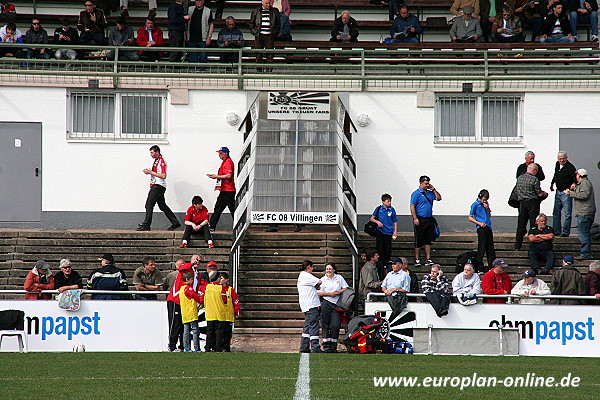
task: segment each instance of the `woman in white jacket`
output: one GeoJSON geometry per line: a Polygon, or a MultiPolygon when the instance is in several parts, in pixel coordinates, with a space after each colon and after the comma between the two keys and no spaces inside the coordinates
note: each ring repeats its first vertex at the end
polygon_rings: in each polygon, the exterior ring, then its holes
{"type": "Polygon", "coordinates": [[[544,304],[544,298],[531,298],[530,295],[535,295],[539,296],[550,295],[551,291],[548,285],[543,280],[536,278],[535,270],[529,269],[522,274],[523,279],[516,284],[511,291],[511,294],[522,296],[519,300],[519,304],[544,304]]]}

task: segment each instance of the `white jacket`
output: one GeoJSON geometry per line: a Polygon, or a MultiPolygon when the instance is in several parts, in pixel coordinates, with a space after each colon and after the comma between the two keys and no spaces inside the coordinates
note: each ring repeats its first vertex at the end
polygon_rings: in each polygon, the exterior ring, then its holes
{"type": "Polygon", "coordinates": [[[469,294],[473,294],[477,295],[482,293],[480,276],[475,272],[470,279],[465,278],[464,273],[460,272],[462,273],[456,275],[452,282],[453,294],[463,294],[467,295],[469,294]]]}
{"type": "MultiPolygon", "coordinates": [[[[531,285],[526,285],[524,279],[520,280],[513,288],[510,293],[514,295],[519,295],[523,296],[525,293],[529,293],[533,290],[535,290],[535,295],[550,295],[551,291],[548,285],[542,280],[536,278],[531,285]]],[[[523,297],[519,299],[519,304],[544,304],[544,299],[538,298],[523,297]]]]}

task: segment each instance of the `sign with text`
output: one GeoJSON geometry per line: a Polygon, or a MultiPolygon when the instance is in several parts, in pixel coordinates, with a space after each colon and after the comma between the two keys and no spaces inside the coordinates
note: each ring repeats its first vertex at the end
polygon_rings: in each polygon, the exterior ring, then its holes
{"type": "Polygon", "coordinates": [[[329,120],[331,112],[330,93],[324,92],[292,92],[282,91],[280,92],[269,92],[267,106],[267,118],[271,119],[288,120],[292,119],[313,120],[329,120]]]}
{"type": "Polygon", "coordinates": [[[315,212],[276,212],[256,211],[252,211],[251,216],[251,223],[256,223],[261,224],[265,223],[298,224],[304,224],[308,225],[313,224],[338,224],[339,220],[338,215],[333,213],[315,212]]]}

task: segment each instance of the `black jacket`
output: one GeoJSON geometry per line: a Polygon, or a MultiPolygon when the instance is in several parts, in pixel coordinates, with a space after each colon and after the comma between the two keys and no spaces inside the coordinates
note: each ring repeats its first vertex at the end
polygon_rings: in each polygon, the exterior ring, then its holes
{"type": "Polygon", "coordinates": [[[569,20],[566,13],[561,13],[559,17],[555,16],[554,11],[548,15],[543,19],[542,24],[542,35],[551,36],[555,24],[557,19],[560,21],[560,25],[562,30],[562,34],[565,36],[572,33],[569,20]]]}
{"type": "MultiPolygon", "coordinates": [[[[251,16],[249,22],[249,27],[252,34],[256,37],[259,35],[261,26],[262,18],[262,6],[259,6],[252,11],[251,16]]],[[[271,36],[274,37],[279,33],[280,27],[280,23],[279,12],[277,8],[269,7],[270,22],[271,36]]]]}
{"type": "MultiPolygon", "coordinates": [[[[354,42],[357,41],[357,38],[359,35],[358,25],[357,22],[354,18],[350,17],[348,24],[350,37],[350,41],[354,42]]],[[[336,40],[339,32],[343,31],[344,24],[339,16],[334,22],[331,32],[331,37],[336,40]]]]}

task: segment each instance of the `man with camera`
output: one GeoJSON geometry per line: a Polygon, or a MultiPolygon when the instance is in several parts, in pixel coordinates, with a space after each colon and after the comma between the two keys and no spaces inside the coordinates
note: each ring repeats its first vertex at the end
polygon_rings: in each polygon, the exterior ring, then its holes
{"type": "Polygon", "coordinates": [[[415,240],[414,250],[415,260],[415,267],[421,266],[420,255],[420,248],[424,247],[425,251],[426,265],[429,266],[433,265],[431,258],[431,244],[435,239],[434,234],[434,230],[437,223],[433,215],[433,202],[442,200],[440,193],[431,185],[429,176],[422,175],[419,179],[419,188],[412,193],[410,201],[410,210],[413,220],[415,240]]]}

